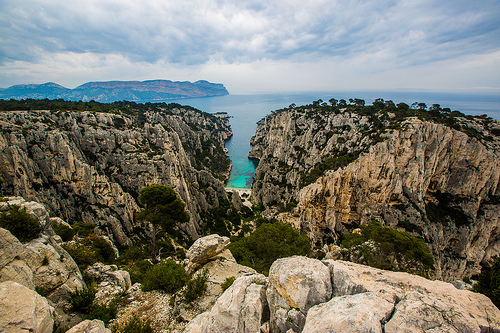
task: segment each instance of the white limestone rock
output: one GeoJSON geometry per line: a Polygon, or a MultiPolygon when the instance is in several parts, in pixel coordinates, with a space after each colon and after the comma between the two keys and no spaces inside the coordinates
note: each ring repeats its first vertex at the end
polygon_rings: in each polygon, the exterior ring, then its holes
{"type": "Polygon", "coordinates": [[[13,281],[0,282],[0,332],[18,333],[33,332],[52,332],[54,323],[54,309],[48,304],[47,300],[39,295],[34,291],[13,281]]]}
{"type": "Polygon", "coordinates": [[[369,292],[359,294],[336,297],[325,303],[319,304],[313,307],[308,311],[306,321],[302,333],[329,332],[356,333],[361,332],[383,333],[383,324],[391,317],[394,305],[373,293],[369,292]]]}
{"type": "Polygon", "coordinates": [[[74,326],[65,333],[111,333],[111,330],[105,327],[104,323],[100,320],[95,319],[93,320],[85,320],[74,326]]]}
{"type": "Polygon", "coordinates": [[[189,259],[189,263],[187,269],[188,273],[192,273],[201,265],[207,262],[212,258],[220,253],[225,250],[230,243],[229,238],[224,236],[220,236],[216,234],[212,234],[198,239],[194,242],[188,250],[186,254],[187,259],[189,259]]]}
{"type": "Polygon", "coordinates": [[[314,305],[326,302],[332,298],[332,287],[329,269],[319,260],[303,257],[295,256],[288,258],[278,259],[272,265],[269,272],[269,281],[267,291],[267,299],[270,309],[270,326],[272,332],[285,332],[291,328],[298,333],[302,330],[308,310],[314,305]]]}
{"type": "Polygon", "coordinates": [[[266,288],[265,284],[266,280],[265,276],[261,274],[251,274],[239,277],[218,299],[209,313],[204,313],[194,319],[194,324],[186,326],[186,332],[195,333],[193,332],[211,333],[236,332],[249,333],[258,332],[263,323],[268,320],[268,307],[265,292],[266,288]],[[203,321],[201,332],[199,328],[202,321],[203,321]]]}

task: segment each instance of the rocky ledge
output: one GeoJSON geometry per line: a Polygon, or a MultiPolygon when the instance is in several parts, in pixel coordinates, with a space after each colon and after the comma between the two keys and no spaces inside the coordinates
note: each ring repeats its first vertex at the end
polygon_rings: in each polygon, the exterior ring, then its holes
{"type": "Polygon", "coordinates": [[[267,278],[259,274],[248,274],[239,278],[219,297],[210,311],[200,314],[187,325],[185,332],[193,333],[224,332],[304,332],[387,332],[500,332],[500,312],[486,296],[466,290],[459,290],[452,284],[440,281],[433,281],[405,273],[385,271],[349,262],[329,260],[324,261],[303,257],[291,257],[274,261],[267,278]]]}

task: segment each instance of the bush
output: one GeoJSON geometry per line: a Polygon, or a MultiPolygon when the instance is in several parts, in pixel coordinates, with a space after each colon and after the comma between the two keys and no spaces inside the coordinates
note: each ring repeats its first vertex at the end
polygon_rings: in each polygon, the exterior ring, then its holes
{"type": "Polygon", "coordinates": [[[73,228],[78,235],[79,236],[84,238],[89,236],[90,234],[94,233],[94,229],[97,227],[93,223],[89,223],[79,222],[72,225],[73,228]]]}
{"type": "Polygon", "coordinates": [[[145,260],[141,260],[139,261],[138,261],[134,264],[128,269],[131,279],[132,283],[138,283],[136,282],[143,284],[144,281],[149,270],[151,270],[154,266],[149,261],[145,260]]]}
{"type": "Polygon", "coordinates": [[[478,277],[479,282],[474,286],[474,290],[483,294],[489,297],[494,304],[498,307],[500,307],[500,258],[497,258],[491,267],[482,267],[481,273],[478,277]]]}
{"type": "Polygon", "coordinates": [[[298,231],[288,224],[281,222],[265,223],[258,227],[250,236],[241,238],[228,246],[230,250],[239,264],[251,267],[261,273],[267,275],[271,264],[277,259],[294,255],[308,255],[311,250],[309,238],[298,231]]]}
{"type": "Polygon", "coordinates": [[[411,268],[417,270],[415,273],[423,275],[427,275],[428,271],[434,268],[434,261],[433,257],[424,241],[413,236],[407,232],[403,232],[387,227],[381,225],[380,222],[374,220],[367,225],[360,226],[361,233],[343,234],[342,246],[349,251],[349,257],[354,261],[374,267],[391,270],[407,270],[411,268]],[[370,241],[372,245],[367,245],[370,241]]]}
{"type": "Polygon", "coordinates": [[[116,257],[111,244],[101,237],[91,233],[87,238],[62,245],[62,246],[72,257],[79,267],[81,271],[85,270],[89,266],[97,262],[112,263],[116,257]]]}
{"type": "Polygon", "coordinates": [[[226,278],[222,284],[221,285],[222,290],[223,292],[231,286],[234,282],[236,278],[233,276],[226,278]]]}
{"type": "Polygon", "coordinates": [[[77,311],[83,313],[89,313],[92,304],[95,298],[95,290],[92,288],[85,289],[79,290],[78,289],[74,292],[69,292],[70,299],[70,303],[72,307],[73,311],[77,311]]]}
{"type": "Polygon", "coordinates": [[[189,278],[182,265],[180,265],[171,260],[166,260],[155,266],[147,272],[144,278],[142,286],[142,291],[159,290],[163,290],[169,293],[173,293],[180,289],[185,285],[189,278]]]}
{"type": "Polygon", "coordinates": [[[117,300],[116,298],[110,301],[108,305],[94,303],[95,299],[95,295],[96,291],[92,287],[87,289],[77,290],[74,292],[69,292],[70,299],[70,303],[73,311],[79,312],[83,314],[85,319],[97,319],[101,320],[106,323],[115,318],[117,313],[117,300]]]}
{"type": "Polygon", "coordinates": [[[27,213],[25,209],[22,209],[18,206],[12,205],[9,210],[0,214],[0,227],[6,229],[12,233],[20,242],[25,243],[30,241],[38,237],[42,230],[42,228],[38,220],[27,213]]]}
{"type": "Polygon", "coordinates": [[[191,302],[201,296],[207,289],[208,271],[205,269],[199,274],[187,282],[186,287],[182,294],[182,296],[186,301],[191,302]]]}
{"type": "Polygon", "coordinates": [[[121,325],[117,327],[113,327],[112,333],[152,333],[154,332],[152,327],[151,326],[151,322],[150,320],[144,321],[134,316],[130,321],[123,325],[121,325]]]}
{"type": "Polygon", "coordinates": [[[106,325],[112,319],[116,318],[117,310],[117,303],[116,305],[117,300],[113,299],[107,305],[101,304],[97,304],[93,303],[90,307],[89,313],[85,315],[85,319],[91,319],[89,320],[97,319],[102,320],[106,325]]]}
{"type": "Polygon", "coordinates": [[[52,227],[55,233],[60,236],[63,241],[63,242],[67,242],[73,239],[73,238],[77,231],[74,229],[68,226],[61,223],[56,222],[52,222],[52,227]]]}

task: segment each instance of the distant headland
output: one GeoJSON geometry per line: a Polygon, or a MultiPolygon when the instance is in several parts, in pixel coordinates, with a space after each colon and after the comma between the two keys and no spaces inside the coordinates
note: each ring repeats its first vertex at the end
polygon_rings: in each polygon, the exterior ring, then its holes
{"type": "Polygon", "coordinates": [[[81,85],[73,89],[66,88],[56,83],[50,82],[42,84],[27,84],[15,85],[8,88],[0,89],[0,99],[26,99],[30,98],[35,99],[54,99],[77,100],[87,101],[94,100],[100,102],[111,102],[123,100],[134,101],[160,101],[172,99],[200,97],[222,96],[230,94],[223,84],[210,83],[204,80],[200,80],[195,82],[183,81],[185,82],[165,80],[149,80],[145,81],[123,81],[89,82],[81,85]]]}

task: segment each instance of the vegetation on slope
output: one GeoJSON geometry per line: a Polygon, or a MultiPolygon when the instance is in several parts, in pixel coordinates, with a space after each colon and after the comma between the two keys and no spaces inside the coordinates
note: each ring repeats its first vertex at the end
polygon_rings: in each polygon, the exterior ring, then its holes
{"type": "Polygon", "coordinates": [[[275,222],[273,223],[265,223],[261,225],[249,236],[238,239],[229,245],[230,250],[239,264],[251,267],[263,274],[268,275],[270,266],[277,259],[297,255],[309,255],[311,251],[309,237],[301,235],[299,231],[295,229],[290,225],[282,222],[275,222]]]}
{"type": "Polygon", "coordinates": [[[424,241],[409,234],[392,228],[383,226],[377,221],[373,220],[367,225],[360,226],[359,232],[355,232],[343,235],[342,244],[344,249],[342,255],[344,259],[351,261],[386,270],[403,271],[421,275],[429,278],[434,267],[434,261],[433,257],[424,241]]]}

